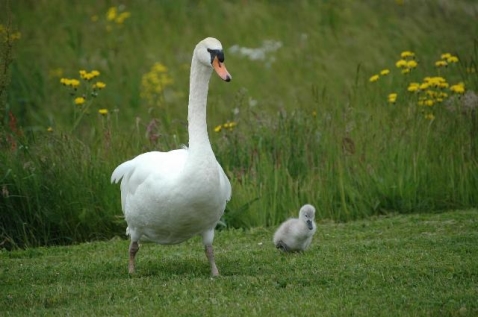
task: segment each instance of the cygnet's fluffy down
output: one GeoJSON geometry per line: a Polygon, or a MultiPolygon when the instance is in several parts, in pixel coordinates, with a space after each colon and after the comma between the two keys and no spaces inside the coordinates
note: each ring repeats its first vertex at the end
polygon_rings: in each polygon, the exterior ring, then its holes
{"type": "Polygon", "coordinates": [[[309,246],[316,231],[316,225],[314,221],[315,217],[315,207],[307,203],[306,205],[302,206],[299,212],[299,218],[291,218],[282,223],[275,233],[273,239],[274,245],[279,249],[285,252],[297,252],[306,250],[309,246]]]}

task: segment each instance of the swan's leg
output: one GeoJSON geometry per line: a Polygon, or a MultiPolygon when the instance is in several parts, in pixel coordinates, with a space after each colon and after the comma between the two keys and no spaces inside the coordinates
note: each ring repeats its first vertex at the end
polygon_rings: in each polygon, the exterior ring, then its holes
{"type": "Polygon", "coordinates": [[[205,252],[211,266],[211,275],[214,276],[218,276],[220,275],[217,267],[215,263],[214,254],[213,248],[212,245],[206,245],[205,248],[205,252]]]}
{"type": "Polygon", "coordinates": [[[211,275],[214,276],[219,276],[219,272],[217,267],[215,263],[213,247],[212,244],[214,236],[214,229],[210,229],[212,230],[207,231],[202,234],[203,238],[203,243],[205,247],[205,253],[211,267],[211,275]]]}
{"type": "Polygon", "coordinates": [[[139,249],[139,246],[137,241],[131,241],[129,248],[129,255],[130,253],[129,260],[129,273],[132,274],[135,272],[135,256],[139,249]]]}

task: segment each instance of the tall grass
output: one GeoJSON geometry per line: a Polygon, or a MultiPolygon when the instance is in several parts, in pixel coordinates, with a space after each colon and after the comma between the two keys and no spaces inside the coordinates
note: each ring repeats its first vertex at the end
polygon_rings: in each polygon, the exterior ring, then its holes
{"type": "Polygon", "coordinates": [[[297,213],[300,206],[307,202],[317,206],[318,218],[345,221],[391,212],[407,213],[472,207],[478,204],[477,142],[478,123],[475,95],[478,86],[476,28],[477,5],[472,1],[438,2],[425,0],[417,2],[321,1],[284,2],[145,1],[123,5],[92,2],[72,3],[61,1],[10,1],[11,15],[2,9],[2,22],[11,17],[10,30],[22,32],[12,47],[2,46],[2,57],[12,53],[15,60],[1,76],[2,82],[10,83],[1,104],[2,111],[0,177],[0,235],[5,247],[76,242],[122,235],[124,231],[117,187],[109,184],[109,177],[117,164],[145,151],[174,149],[187,142],[186,119],[188,67],[194,45],[205,36],[216,36],[222,41],[226,52],[226,63],[234,79],[229,85],[212,78],[208,103],[210,136],[216,155],[232,182],[233,198],[227,207],[221,226],[236,227],[272,226],[297,213]],[[452,84],[463,80],[468,94],[455,96],[450,92],[446,102],[429,107],[418,106],[418,95],[407,91],[410,82],[437,75],[443,76],[452,84]],[[80,116],[70,93],[81,94],[61,85],[60,78],[75,78],[81,69],[98,69],[106,86],[80,116]],[[154,99],[145,98],[152,88],[144,84],[144,77],[156,63],[161,63],[171,83],[154,92],[154,99]],[[394,64],[403,50],[414,51],[419,65],[408,74],[401,74],[394,64]],[[273,42],[277,49],[266,51],[264,59],[255,59],[230,47],[263,48],[273,42]],[[459,57],[459,63],[438,70],[433,63],[447,51],[459,57]],[[131,14],[122,21],[108,20],[107,12],[111,8],[131,14]],[[385,68],[392,72],[375,82],[369,82],[370,76],[385,68]],[[217,133],[214,128],[227,122],[237,123],[233,128],[224,127],[217,133]],[[399,94],[395,103],[389,103],[386,96],[393,92],[399,94]],[[108,115],[98,115],[98,109],[108,109],[108,115]]]}
{"type": "Polygon", "coordinates": [[[357,219],[368,215],[386,213],[392,211],[404,213],[474,206],[477,202],[474,189],[477,185],[475,139],[470,135],[476,113],[452,113],[444,109],[438,116],[447,119],[430,121],[417,112],[414,105],[381,105],[368,109],[362,103],[357,104],[324,106],[322,115],[310,116],[299,110],[291,114],[280,114],[271,125],[256,127],[239,124],[240,128],[226,138],[227,144],[220,143],[217,153],[226,169],[231,172],[234,182],[235,198],[229,205],[233,212],[237,202],[247,203],[252,198],[260,198],[251,205],[241,221],[251,226],[276,224],[280,220],[295,213],[297,206],[306,201],[317,203],[319,217],[343,220],[357,219]],[[249,135],[253,142],[243,142],[244,135],[249,135]],[[245,189],[248,183],[253,184],[255,190],[245,189]],[[402,109],[389,109],[402,106],[402,109]]]}
{"type": "Polygon", "coordinates": [[[2,237],[10,244],[32,245],[69,243],[94,239],[103,239],[116,234],[123,227],[116,211],[117,205],[110,197],[116,193],[110,185],[106,170],[112,166],[106,162],[106,158],[94,153],[92,149],[78,140],[65,135],[50,135],[21,145],[15,153],[2,152],[2,162],[6,168],[2,174],[2,211],[0,218],[2,225],[2,237]]]}

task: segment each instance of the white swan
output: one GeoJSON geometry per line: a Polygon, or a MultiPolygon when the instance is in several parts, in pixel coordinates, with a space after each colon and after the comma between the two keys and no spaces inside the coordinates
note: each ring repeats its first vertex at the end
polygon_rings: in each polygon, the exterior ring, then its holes
{"type": "Polygon", "coordinates": [[[213,68],[223,80],[229,82],[231,78],[224,65],[224,55],[221,43],[215,38],[206,38],[197,44],[194,50],[191,64],[188,115],[189,148],[180,149],[167,152],[150,152],[142,154],[129,161],[124,162],[115,169],[110,182],[121,182],[121,202],[127,225],[126,233],[132,238],[129,248],[129,273],[135,273],[135,256],[139,248],[138,242],[140,238],[162,244],[175,244],[180,243],[196,235],[202,235],[205,251],[211,267],[212,276],[220,275],[214,260],[213,246],[214,230],[231,196],[231,185],[226,175],[215,157],[208,137],[206,119],[206,107],[209,81],[213,68]]]}
{"type": "Polygon", "coordinates": [[[309,246],[316,231],[316,225],[314,221],[315,217],[315,207],[307,203],[306,205],[302,206],[299,212],[299,218],[291,218],[282,223],[275,233],[273,239],[274,245],[279,249],[285,252],[294,252],[306,250],[309,246]]]}

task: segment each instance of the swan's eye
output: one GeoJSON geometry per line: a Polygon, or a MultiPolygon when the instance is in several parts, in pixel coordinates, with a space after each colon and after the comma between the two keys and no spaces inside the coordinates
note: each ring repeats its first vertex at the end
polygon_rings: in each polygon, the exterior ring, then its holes
{"type": "Polygon", "coordinates": [[[225,59],[223,50],[207,49],[211,56],[211,65],[215,57],[217,57],[219,61],[219,62],[223,63],[225,59]]]}

